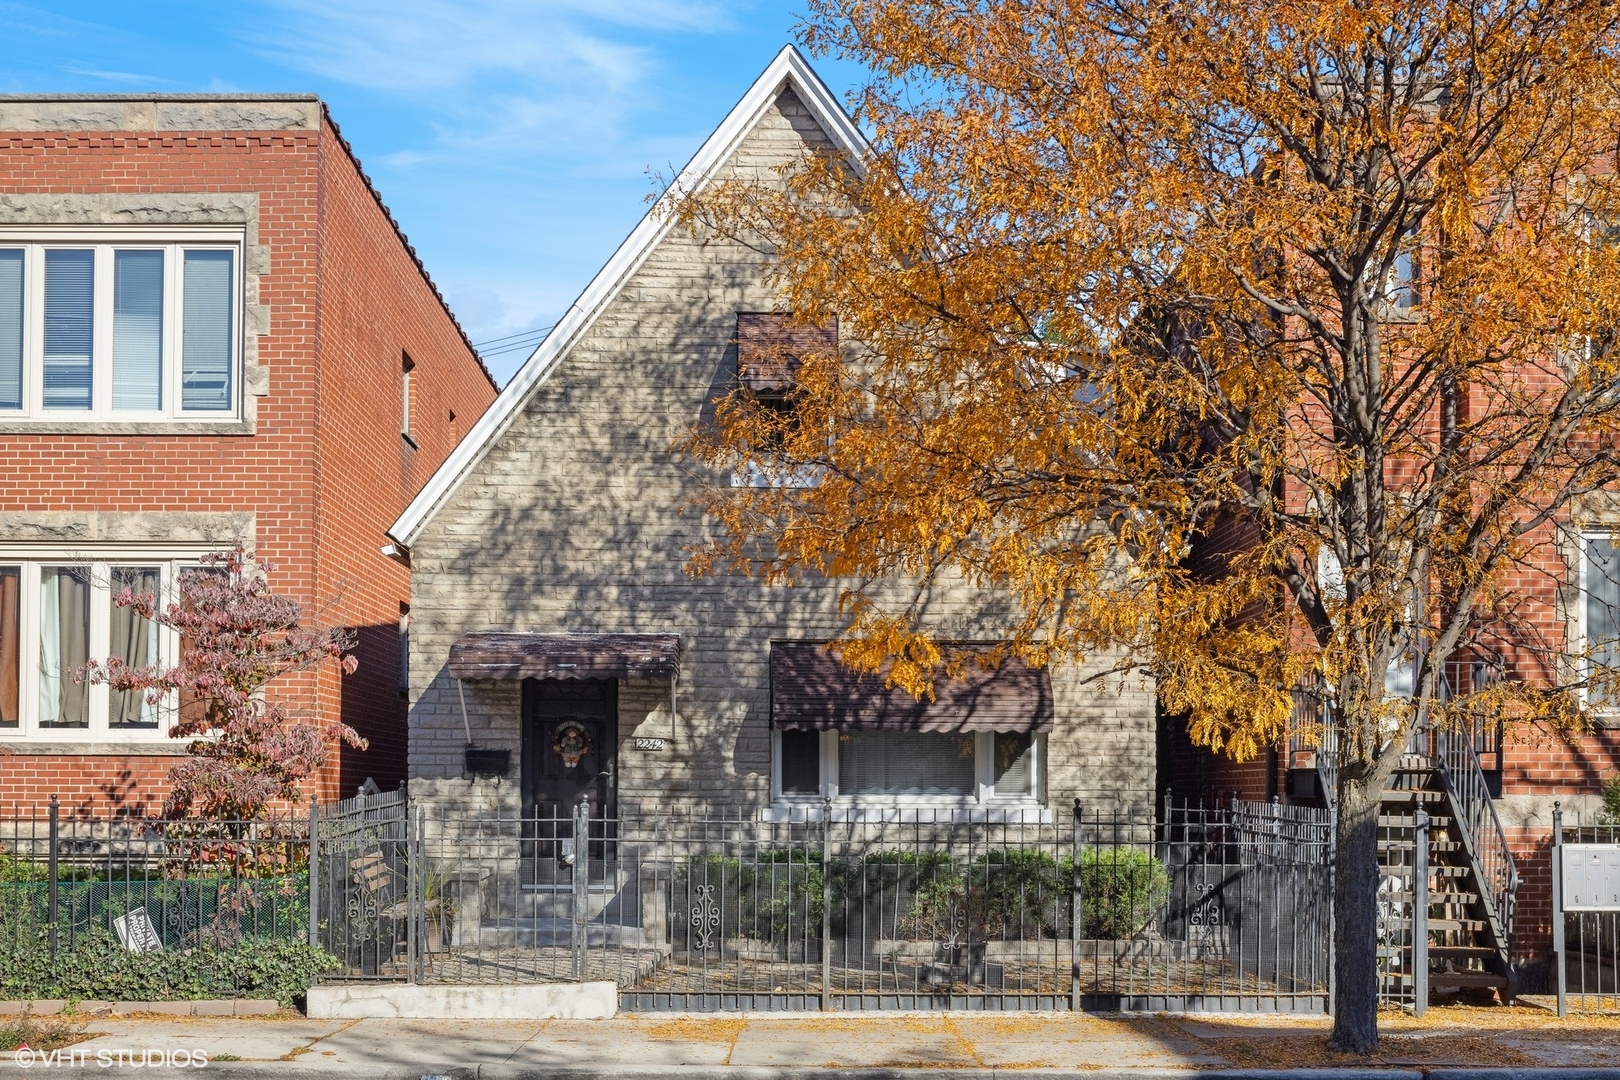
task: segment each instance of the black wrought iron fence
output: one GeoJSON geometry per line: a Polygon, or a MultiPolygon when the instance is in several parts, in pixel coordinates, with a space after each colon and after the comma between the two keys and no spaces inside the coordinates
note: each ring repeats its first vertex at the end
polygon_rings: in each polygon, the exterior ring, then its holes
{"type": "Polygon", "coordinates": [[[163,986],[163,972],[151,963],[124,963],[138,954],[182,954],[187,958],[168,977],[186,983],[177,996],[239,992],[253,996],[266,969],[288,961],[263,962],[262,946],[306,940],[309,906],[308,835],[302,818],[281,816],[252,821],[170,821],[64,812],[54,799],[48,807],[15,808],[0,817],[0,996],[75,996],[74,987],[163,986]]]}
{"type": "Polygon", "coordinates": [[[314,900],[321,942],[344,961],[346,977],[446,982],[615,981],[626,1009],[824,1008],[1209,1008],[1326,1009],[1329,945],[1329,832],[1325,810],[1239,803],[1216,809],[1165,804],[1159,816],[1077,808],[1055,819],[1032,810],[992,822],[951,811],[805,807],[768,819],[755,812],[653,812],[616,818],[534,817],[404,797],[321,814],[314,900]]]}
{"type": "Polygon", "coordinates": [[[1572,1003],[1576,1009],[1609,1011],[1620,1008],[1620,823],[1567,824],[1555,803],[1552,861],[1553,929],[1553,979],[1558,1014],[1563,1017],[1572,1003]]]}

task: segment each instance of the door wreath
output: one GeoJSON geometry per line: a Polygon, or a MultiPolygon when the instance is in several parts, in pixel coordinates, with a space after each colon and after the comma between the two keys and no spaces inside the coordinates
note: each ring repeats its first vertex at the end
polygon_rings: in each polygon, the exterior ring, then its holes
{"type": "Polygon", "coordinates": [[[592,739],[589,731],[580,721],[568,720],[558,724],[551,749],[559,755],[567,768],[575,768],[584,756],[588,755],[592,749],[592,739]]]}

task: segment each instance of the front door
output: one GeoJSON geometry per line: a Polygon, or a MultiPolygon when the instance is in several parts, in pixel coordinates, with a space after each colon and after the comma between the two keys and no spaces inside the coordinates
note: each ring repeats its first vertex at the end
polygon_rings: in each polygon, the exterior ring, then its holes
{"type": "Polygon", "coordinates": [[[543,842],[571,836],[570,816],[582,800],[588,803],[591,826],[591,857],[603,858],[603,844],[612,830],[605,827],[615,814],[615,782],[617,739],[616,680],[525,680],[524,689],[522,767],[524,816],[533,823],[530,835],[543,842]]]}

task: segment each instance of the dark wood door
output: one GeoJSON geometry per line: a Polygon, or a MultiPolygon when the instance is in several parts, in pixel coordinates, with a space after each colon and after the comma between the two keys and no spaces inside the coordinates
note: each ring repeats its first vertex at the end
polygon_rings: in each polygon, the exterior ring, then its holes
{"type": "Polygon", "coordinates": [[[616,812],[616,682],[612,680],[527,680],[524,684],[523,794],[524,814],[536,824],[532,835],[541,840],[571,835],[568,819],[582,799],[590,806],[593,857],[601,857],[600,845],[608,833],[600,823],[612,819],[616,812]]]}

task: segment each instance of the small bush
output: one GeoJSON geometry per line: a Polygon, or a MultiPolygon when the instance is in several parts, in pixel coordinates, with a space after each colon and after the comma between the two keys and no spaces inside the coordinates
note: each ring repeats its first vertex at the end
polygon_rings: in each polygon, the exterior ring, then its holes
{"type": "Polygon", "coordinates": [[[1602,784],[1601,791],[1603,804],[1602,823],[1611,825],[1620,824],[1620,772],[1606,779],[1602,784]]]}
{"type": "Polygon", "coordinates": [[[1168,896],[1169,877],[1162,863],[1147,852],[1125,848],[1084,850],[1081,855],[1081,885],[1084,927],[1082,936],[1100,939],[1120,939],[1130,937],[1143,927],[1164,904],[1168,896]]]}

